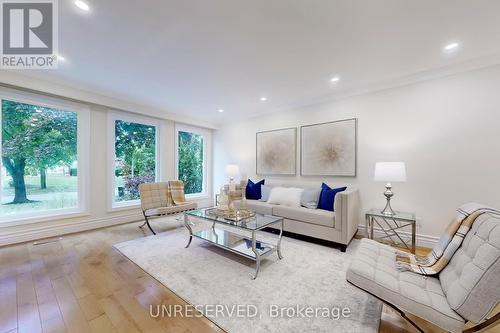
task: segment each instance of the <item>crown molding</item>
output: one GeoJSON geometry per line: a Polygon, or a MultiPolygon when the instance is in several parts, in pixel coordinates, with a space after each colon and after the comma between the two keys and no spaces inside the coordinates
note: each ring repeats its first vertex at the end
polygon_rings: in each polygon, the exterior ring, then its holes
{"type": "MultiPolygon", "coordinates": [[[[463,73],[470,72],[500,65],[500,54],[496,54],[490,56],[478,58],[455,64],[434,69],[427,70],[394,79],[376,82],[371,84],[343,90],[322,97],[278,107],[274,110],[263,112],[252,116],[246,119],[258,118],[264,116],[283,112],[287,112],[307,107],[329,103],[347,99],[355,97],[373,94],[401,87],[417,84],[423,82],[435,80],[463,73]]],[[[221,122],[216,125],[222,126],[227,125],[227,122],[221,122]]]]}

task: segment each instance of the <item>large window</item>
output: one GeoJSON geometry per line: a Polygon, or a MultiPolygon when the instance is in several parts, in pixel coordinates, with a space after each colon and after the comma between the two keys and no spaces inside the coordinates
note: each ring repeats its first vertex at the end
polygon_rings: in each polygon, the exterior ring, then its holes
{"type": "Polygon", "coordinates": [[[156,156],[157,142],[157,127],[152,124],[147,124],[140,122],[135,122],[128,119],[121,119],[113,118],[114,134],[114,163],[113,206],[121,206],[135,204],[140,199],[139,192],[139,185],[146,182],[154,182],[156,179],[156,169],[157,161],[156,156]]]}
{"type": "Polygon", "coordinates": [[[184,181],[185,191],[186,195],[196,195],[205,194],[206,190],[206,176],[205,167],[206,143],[202,134],[202,133],[193,130],[182,128],[178,128],[177,133],[177,169],[178,179],[184,181]]]}
{"type": "Polygon", "coordinates": [[[15,219],[25,216],[35,216],[52,215],[57,213],[82,211],[84,201],[81,197],[81,181],[79,163],[79,117],[76,112],[21,98],[1,98],[1,157],[0,180],[0,219],[15,219]]]}

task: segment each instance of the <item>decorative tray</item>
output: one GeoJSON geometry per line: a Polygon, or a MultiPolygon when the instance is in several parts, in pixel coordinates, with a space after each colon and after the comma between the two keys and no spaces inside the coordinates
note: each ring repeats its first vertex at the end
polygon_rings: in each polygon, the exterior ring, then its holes
{"type": "Polygon", "coordinates": [[[206,210],[206,213],[220,217],[224,218],[224,219],[232,221],[237,222],[251,218],[255,216],[255,212],[250,211],[245,209],[246,210],[225,210],[217,208],[214,208],[206,210]]]}

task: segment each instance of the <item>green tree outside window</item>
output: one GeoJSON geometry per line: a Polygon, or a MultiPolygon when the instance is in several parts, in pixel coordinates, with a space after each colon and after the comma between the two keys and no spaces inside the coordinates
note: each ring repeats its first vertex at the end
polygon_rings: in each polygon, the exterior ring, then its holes
{"type": "Polygon", "coordinates": [[[203,192],[203,179],[204,151],[203,136],[194,133],[179,131],[178,134],[178,170],[179,180],[184,181],[185,191],[186,194],[194,194],[203,192]]]}
{"type": "Polygon", "coordinates": [[[7,100],[2,100],[2,162],[8,173],[12,178],[12,184],[14,188],[14,197],[11,204],[23,204],[33,202],[28,197],[25,179],[27,172],[40,174],[40,189],[47,189],[47,169],[58,166],[66,166],[70,168],[75,163],[77,156],[77,113],[65,111],[35,105],[7,100]]]}
{"type": "Polygon", "coordinates": [[[156,154],[156,128],[153,126],[119,120],[115,120],[115,171],[117,191],[116,201],[136,200],[140,198],[138,189],[139,185],[146,182],[155,182],[156,154]]]}

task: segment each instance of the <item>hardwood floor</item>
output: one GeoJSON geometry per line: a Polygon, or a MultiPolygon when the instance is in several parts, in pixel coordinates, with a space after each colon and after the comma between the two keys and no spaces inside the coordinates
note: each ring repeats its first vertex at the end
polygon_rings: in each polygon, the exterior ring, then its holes
{"type": "MultiPolygon", "coordinates": [[[[185,302],[131,262],[111,246],[116,243],[149,235],[149,231],[138,229],[139,222],[64,236],[63,238],[39,245],[28,243],[0,248],[0,333],[73,332],[185,332],[224,332],[206,318],[188,318],[172,317],[154,318],[150,316],[149,304],[186,304],[185,302]]],[[[390,310],[384,308],[380,330],[384,333],[399,332],[416,332],[403,320],[390,310]]],[[[160,232],[170,227],[160,222],[154,224],[160,232]]],[[[430,325],[425,325],[429,332],[443,332],[430,325]]]]}

